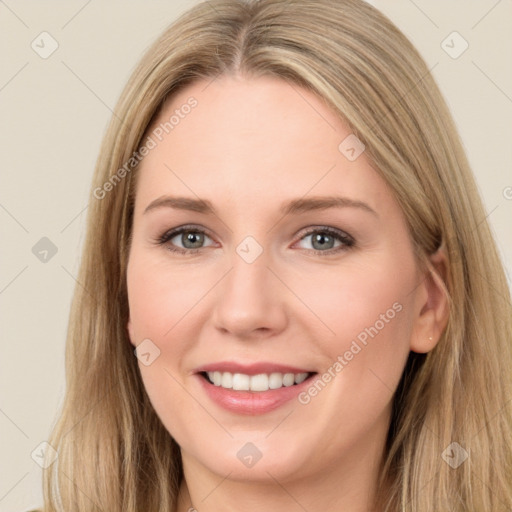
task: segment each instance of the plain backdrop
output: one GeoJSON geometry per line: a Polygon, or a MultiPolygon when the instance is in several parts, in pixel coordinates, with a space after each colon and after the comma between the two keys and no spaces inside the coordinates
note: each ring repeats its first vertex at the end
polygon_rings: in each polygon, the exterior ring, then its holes
{"type": "MultiPolygon", "coordinates": [[[[53,425],[65,391],[64,354],[68,313],[83,240],[89,186],[102,137],[119,94],[137,61],[160,32],[195,1],[45,1],[0,1],[1,64],[0,68],[1,170],[0,203],[1,241],[0,309],[1,313],[0,406],[1,469],[0,474],[0,511],[18,512],[42,504],[42,469],[35,461],[53,425]]],[[[400,27],[421,52],[448,101],[468,153],[509,277],[512,269],[512,2],[508,0],[376,0],[372,1],[400,27]]]]}

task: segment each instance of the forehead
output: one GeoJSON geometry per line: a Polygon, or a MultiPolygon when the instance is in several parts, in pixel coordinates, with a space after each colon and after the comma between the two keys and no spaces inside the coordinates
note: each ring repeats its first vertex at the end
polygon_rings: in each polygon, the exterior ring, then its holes
{"type": "Polygon", "coordinates": [[[277,195],[301,196],[307,194],[338,193],[361,196],[373,202],[381,199],[386,187],[363,153],[354,161],[349,160],[339,145],[353,134],[339,116],[317,95],[299,86],[274,77],[243,78],[227,76],[207,81],[198,81],[182,90],[167,103],[148,133],[157,144],[141,162],[138,194],[148,200],[164,193],[194,195],[213,200],[240,198],[245,204],[272,200],[277,195]],[[211,198],[213,191],[218,199],[211,198]]]}

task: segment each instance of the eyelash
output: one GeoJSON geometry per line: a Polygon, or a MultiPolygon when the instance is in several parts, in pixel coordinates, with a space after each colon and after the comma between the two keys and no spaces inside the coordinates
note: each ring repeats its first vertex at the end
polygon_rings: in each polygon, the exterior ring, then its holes
{"type": "MultiPolygon", "coordinates": [[[[335,248],[323,251],[315,249],[303,249],[303,250],[316,255],[326,256],[336,254],[340,252],[348,250],[355,247],[355,240],[351,236],[344,232],[330,227],[322,226],[311,230],[303,234],[298,241],[302,240],[308,236],[318,233],[327,234],[343,244],[335,248]]],[[[165,232],[156,240],[156,245],[166,245],[172,238],[185,232],[190,232],[197,233],[209,236],[205,230],[194,226],[189,226],[185,225],[165,232]]],[[[194,254],[205,248],[185,249],[169,245],[167,248],[170,252],[188,255],[194,254]]]]}

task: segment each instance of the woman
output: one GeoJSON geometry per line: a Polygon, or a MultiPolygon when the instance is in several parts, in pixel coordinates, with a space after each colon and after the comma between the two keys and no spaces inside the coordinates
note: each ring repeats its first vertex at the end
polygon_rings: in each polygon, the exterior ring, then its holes
{"type": "Polygon", "coordinates": [[[58,462],[45,471],[45,510],[173,511],[254,510],[440,511],[495,511],[512,509],[511,308],[505,277],[464,152],[444,101],[418,52],[387,18],[362,1],[211,0],[189,11],[164,33],[144,57],[123,92],[102,147],[94,180],[86,245],[68,333],[66,401],[50,442],[59,453],[58,462]]]}

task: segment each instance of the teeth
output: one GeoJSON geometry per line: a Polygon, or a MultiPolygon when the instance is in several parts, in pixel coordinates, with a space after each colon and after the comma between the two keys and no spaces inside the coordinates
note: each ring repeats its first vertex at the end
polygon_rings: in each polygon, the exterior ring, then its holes
{"type": "Polygon", "coordinates": [[[227,389],[231,389],[232,387],[233,381],[233,377],[232,373],[224,372],[221,377],[221,382],[220,386],[227,389]]]}
{"type": "Polygon", "coordinates": [[[284,386],[288,387],[293,385],[295,377],[294,374],[288,373],[286,374],[284,374],[282,381],[284,386]]]}
{"type": "Polygon", "coordinates": [[[232,384],[232,386],[234,390],[246,390],[246,391],[250,389],[250,378],[249,376],[244,374],[237,373],[233,375],[232,384]]]}
{"type": "Polygon", "coordinates": [[[291,373],[281,373],[261,374],[249,376],[249,375],[238,373],[233,374],[229,372],[212,371],[207,373],[209,379],[215,386],[219,386],[227,389],[251,391],[267,391],[270,389],[278,389],[282,387],[287,387],[301,383],[309,376],[308,372],[295,374],[291,373]]]}
{"type": "Polygon", "coordinates": [[[308,376],[308,373],[299,373],[301,374],[296,374],[294,380],[295,384],[299,384],[303,382],[308,376]]]}
{"type": "Polygon", "coordinates": [[[251,376],[250,381],[250,389],[253,391],[265,391],[269,389],[269,379],[268,375],[264,374],[261,374],[257,375],[251,376]]]}
{"type": "Polygon", "coordinates": [[[213,372],[209,372],[208,374],[210,379],[216,386],[220,386],[222,381],[222,376],[221,372],[217,371],[213,372]]]}
{"type": "Polygon", "coordinates": [[[269,389],[277,389],[283,386],[283,377],[281,373],[271,373],[269,377],[269,389]]]}

